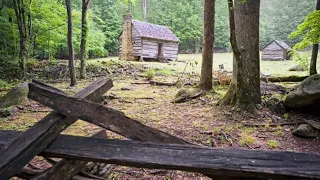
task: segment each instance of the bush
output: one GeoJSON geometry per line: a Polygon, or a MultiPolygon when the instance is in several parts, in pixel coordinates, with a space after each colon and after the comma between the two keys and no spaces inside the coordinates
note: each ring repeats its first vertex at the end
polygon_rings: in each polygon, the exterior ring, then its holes
{"type": "Polygon", "coordinates": [[[148,80],[152,80],[154,78],[155,74],[156,74],[154,69],[152,68],[150,69],[149,69],[144,73],[144,77],[148,80]]]}
{"type": "Polygon", "coordinates": [[[0,59],[0,75],[1,79],[2,79],[9,82],[13,80],[15,80],[20,79],[22,74],[19,64],[17,60],[13,60],[11,59],[9,60],[5,60],[1,61],[0,59]]]}
{"type": "Polygon", "coordinates": [[[293,52],[290,52],[292,56],[293,61],[298,65],[299,65],[304,68],[307,69],[308,69],[311,55],[311,52],[309,52],[302,54],[295,50],[291,51],[293,52]]]}
{"type": "Polygon", "coordinates": [[[275,149],[276,148],[277,148],[279,143],[277,142],[279,141],[273,140],[268,140],[267,144],[269,148],[275,149]]]}
{"type": "Polygon", "coordinates": [[[3,81],[5,80],[0,79],[0,88],[8,88],[11,86],[7,83],[9,82],[3,81]]]}
{"type": "Polygon", "coordinates": [[[29,69],[36,68],[40,66],[39,63],[40,62],[36,59],[28,59],[27,63],[26,64],[27,69],[29,69]]]}

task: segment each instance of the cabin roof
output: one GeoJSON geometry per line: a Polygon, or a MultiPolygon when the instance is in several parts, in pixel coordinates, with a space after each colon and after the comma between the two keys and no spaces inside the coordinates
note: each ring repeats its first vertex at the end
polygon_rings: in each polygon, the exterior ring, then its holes
{"type": "Polygon", "coordinates": [[[289,46],[284,42],[278,40],[274,40],[272,41],[263,48],[264,49],[274,42],[276,42],[276,44],[278,44],[282,49],[287,50],[291,50],[291,47],[289,46]]]}
{"type": "Polygon", "coordinates": [[[167,26],[157,25],[145,22],[134,20],[132,20],[132,23],[135,28],[138,32],[141,37],[157,39],[162,40],[164,40],[178,42],[179,40],[176,36],[167,26]]]}

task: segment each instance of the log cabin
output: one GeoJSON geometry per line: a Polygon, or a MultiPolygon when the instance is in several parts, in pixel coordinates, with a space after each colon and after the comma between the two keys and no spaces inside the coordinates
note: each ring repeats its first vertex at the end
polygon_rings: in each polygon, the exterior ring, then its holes
{"type": "Polygon", "coordinates": [[[285,43],[281,41],[275,40],[271,42],[262,49],[262,60],[289,60],[290,58],[290,54],[288,53],[292,50],[290,46],[289,46],[285,43]]]}
{"type": "Polygon", "coordinates": [[[133,20],[131,14],[123,15],[123,28],[121,33],[119,37],[120,49],[120,60],[134,61],[141,60],[151,59],[162,60],[173,60],[177,59],[178,55],[178,50],[179,40],[173,32],[166,26],[157,25],[141,21],[133,20]]]}

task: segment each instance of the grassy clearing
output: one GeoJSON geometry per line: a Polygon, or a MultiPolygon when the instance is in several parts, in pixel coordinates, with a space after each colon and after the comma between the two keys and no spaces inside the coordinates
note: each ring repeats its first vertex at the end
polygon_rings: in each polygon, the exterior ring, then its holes
{"type": "MultiPolygon", "coordinates": [[[[151,62],[131,62],[149,66],[151,68],[158,68],[173,69],[179,72],[183,71],[187,62],[188,64],[186,71],[188,73],[193,73],[200,74],[201,70],[202,54],[179,54],[178,61],[174,62],[167,63],[151,62]]],[[[287,70],[297,64],[292,61],[261,61],[261,73],[265,74],[276,75],[288,76],[293,75],[304,76],[308,75],[308,71],[302,72],[291,72],[287,70]]],[[[232,71],[233,67],[232,62],[232,53],[214,53],[214,70],[219,70],[219,65],[223,64],[226,71],[232,71]]],[[[117,57],[109,57],[105,58],[90,60],[89,63],[95,63],[105,61],[116,60],[120,59],[117,57]]],[[[318,68],[320,72],[320,63],[318,68]]]]}

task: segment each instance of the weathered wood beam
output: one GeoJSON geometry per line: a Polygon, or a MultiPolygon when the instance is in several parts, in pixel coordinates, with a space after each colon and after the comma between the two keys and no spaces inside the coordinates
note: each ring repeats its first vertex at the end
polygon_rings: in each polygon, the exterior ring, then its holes
{"type": "MultiPolygon", "coordinates": [[[[37,170],[29,168],[25,168],[27,167],[24,168],[17,174],[15,176],[20,178],[27,179],[31,179],[38,175],[39,174],[40,174],[45,171],[41,170],[37,170]]],[[[75,176],[69,179],[72,180],[98,180],[95,178],[89,178],[77,175],[78,176],[75,176]]],[[[66,178],[61,178],[64,179],[66,178]]]]}
{"type": "MultiPolygon", "coordinates": [[[[75,118],[67,117],[56,112],[52,112],[34,125],[16,139],[9,143],[4,147],[0,150],[0,154],[3,154],[0,158],[0,179],[8,179],[18,172],[31,160],[37,155],[41,152],[65,129],[72,124],[78,120],[75,118]]],[[[86,88],[76,94],[75,98],[82,99],[92,100],[96,100],[100,97],[108,90],[113,86],[111,79],[107,78],[103,78],[96,81],[91,84],[86,88]]],[[[59,94],[64,94],[63,92],[57,89],[35,81],[30,84],[35,84],[46,88],[56,92],[59,94]]]]}
{"type": "MultiPolygon", "coordinates": [[[[161,144],[149,143],[133,141],[100,139],[84,137],[66,136],[60,136],[46,149],[40,155],[44,156],[88,161],[99,162],[114,164],[137,167],[161,169],[166,169],[190,171],[219,176],[224,176],[239,177],[258,179],[320,179],[320,154],[279,151],[251,150],[230,148],[226,149],[222,148],[209,148],[189,145],[161,144]]],[[[1,132],[0,135],[0,142],[6,141],[8,136],[1,132]]]]}
{"type": "MultiPolygon", "coordinates": [[[[32,180],[60,180],[64,179],[68,180],[75,176],[82,170],[83,170],[88,162],[87,161],[71,160],[67,160],[65,159],[60,161],[52,167],[43,172],[31,179],[32,180]]],[[[100,131],[91,137],[98,138],[107,138],[107,134],[106,134],[105,130],[102,130],[100,131]]]]}
{"type": "Polygon", "coordinates": [[[68,96],[64,94],[58,92],[53,89],[45,87],[35,83],[30,83],[29,90],[29,98],[39,102],[67,116],[73,117],[79,119],[81,119],[119,134],[132,140],[155,142],[171,143],[180,144],[190,144],[182,139],[181,139],[163,132],[159,130],[145,125],[126,116],[121,112],[96,103],[68,96]]]}

